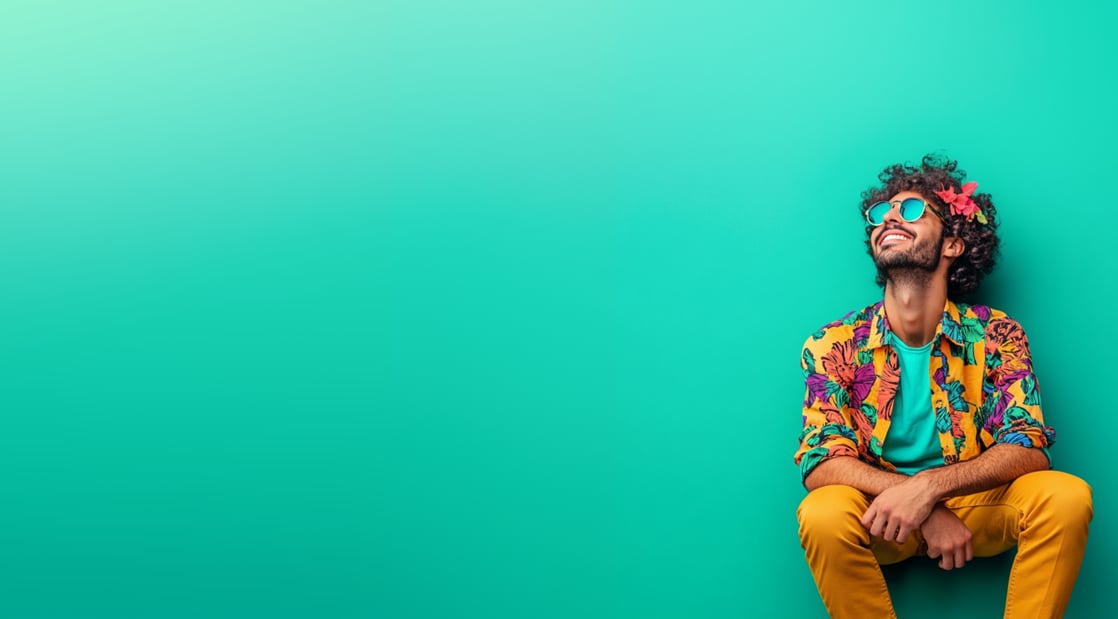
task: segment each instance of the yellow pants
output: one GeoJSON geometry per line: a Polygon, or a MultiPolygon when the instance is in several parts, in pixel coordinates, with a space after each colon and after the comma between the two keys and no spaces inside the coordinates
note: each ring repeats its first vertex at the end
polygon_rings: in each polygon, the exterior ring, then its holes
{"type": "MultiPolygon", "coordinates": [[[[1006,599],[1005,617],[1042,618],[1063,616],[1081,565],[1093,511],[1090,486],[1076,476],[1056,471],[1041,471],[1024,475],[1009,484],[980,493],[948,499],[945,504],[971,530],[974,556],[991,556],[1017,546],[1017,554],[1010,573],[1006,599]]],[[[918,529],[902,544],[872,538],[859,521],[871,502],[862,492],[848,486],[834,485],[812,490],[797,509],[801,542],[823,602],[832,618],[896,617],[880,565],[899,562],[925,550],[924,541],[918,529]]]]}

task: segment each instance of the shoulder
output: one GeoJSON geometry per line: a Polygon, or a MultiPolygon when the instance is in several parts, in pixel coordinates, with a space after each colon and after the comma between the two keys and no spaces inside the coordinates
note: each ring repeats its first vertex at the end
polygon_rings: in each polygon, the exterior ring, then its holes
{"type": "Polygon", "coordinates": [[[878,302],[859,309],[848,312],[840,318],[825,324],[808,336],[804,344],[804,349],[824,347],[828,348],[836,342],[852,340],[857,344],[868,339],[871,324],[877,314],[882,303],[878,302]]]}
{"type": "Polygon", "coordinates": [[[970,322],[981,328],[982,335],[989,345],[997,346],[1008,340],[1023,340],[1025,336],[1024,329],[1018,321],[1002,310],[979,304],[963,304],[958,304],[959,314],[964,323],[970,322]]]}

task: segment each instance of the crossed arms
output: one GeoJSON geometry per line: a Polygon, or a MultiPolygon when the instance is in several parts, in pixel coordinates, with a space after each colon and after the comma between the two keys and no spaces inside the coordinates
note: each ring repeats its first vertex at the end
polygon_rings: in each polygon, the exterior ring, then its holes
{"type": "Polygon", "coordinates": [[[920,529],[928,546],[928,556],[939,559],[940,568],[949,570],[963,565],[973,558],[970,532],[961,521],[940,502],[947,498],[983,491],[1005,484],[1028,472],[1050,469],[1049,460],[1042,450],[1013,444],[995,444],[975,458],[951,465],[925,470],[912,477],[879,469],[853,457],[833,457],[818,464],[803,481],[808,491],[827,485],[848,485],[874,497],[861,522],[871,535],[902,544],[915,529],[920,529]]]}

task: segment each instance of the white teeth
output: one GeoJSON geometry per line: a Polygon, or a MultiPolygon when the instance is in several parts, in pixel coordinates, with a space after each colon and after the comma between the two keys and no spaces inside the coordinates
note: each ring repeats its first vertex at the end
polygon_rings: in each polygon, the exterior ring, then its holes
{"type": "Polygon", "coordinates": [[[909,237],[897,234],[887,234],[882,240],[882,242],[893,240],[898,240],[903,241],[908,240],[909,237]]]}

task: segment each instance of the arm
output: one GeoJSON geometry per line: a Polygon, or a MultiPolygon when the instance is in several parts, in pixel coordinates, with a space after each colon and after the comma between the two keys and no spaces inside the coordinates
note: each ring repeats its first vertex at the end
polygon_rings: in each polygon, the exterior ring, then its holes
{"type": "Polygon", "coordinates": [[[981,492],[1008,483],[1025,474],[1050,468],[1049,460],[1042,450],[1011,444],[996,444],[975,458],[949,466],[931,469],[918,473],[913,479],[919,478],[938,499],[981,492]]]}
{"type": "Polygon", "coordinates": [[[945,498],[987,490],[1009,482],[1024,474],[1049,468],[1048,459],[1041,450],[1008,444],[1000,444],[993,446],[975,458],[967,461],[923,471],[880,492],[865,513],[861,521],[870,531],[871,535],[880,536],[889,541],[903,542],[910,532],[923,524],[936,504],[945,498]]]}
{"type": "MultiPolygon", "coordinates": [[[[940,568],[947,570],[961,567],[973,558],[972,534],[957,516],[938,501],[930,510],[928,515],[919,526],[927,546],[927,556],[937,560],[940,568]]],[[[876,496],[895,486],[908,482],[913,478],[897,473],[888,472],[869,465],[853,457],[836,457],[821,463],[805,478],[805,485],[810,491],[822,486],[839,484],[851,486],[871,496],[876,496]]]]}
{"type": "Polygon", "coordinates": [[[1024,474],[1049,468],[1048,458],[1039,450],[1001,443],[992,447],[976,458],[953,465],[926,470],[912,477],[876,468],[854,457],[834,457],[817,465],[803,482],[808,491],[827,485],[845,485],[853,487],[871,496],[878,496],[893,487],[908,482],[925,486],[920,495],[936,498],[933,502],[954,496],[969,494],[990,489],[1009,482],[1024,474]]]}
{"type": "Polygon", "coordinates": [[[846,485],[857,489],[870,496],[877,496],[889,488],[907,481],[909,477],[902,474],[883,470],[868,464],[852,456],[842,456],[829,459],[818,464],[804,480],[804,485],[809,491],[826,485],[846,485]]]}

